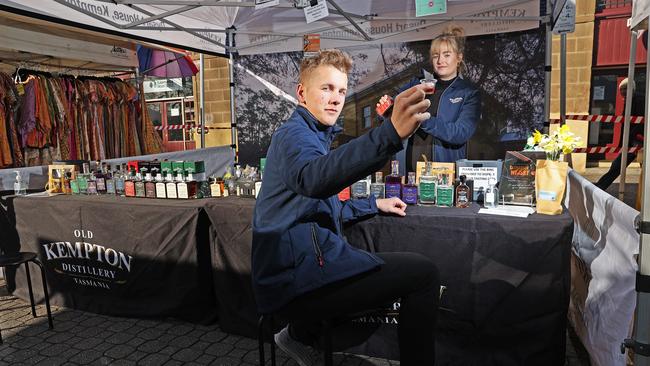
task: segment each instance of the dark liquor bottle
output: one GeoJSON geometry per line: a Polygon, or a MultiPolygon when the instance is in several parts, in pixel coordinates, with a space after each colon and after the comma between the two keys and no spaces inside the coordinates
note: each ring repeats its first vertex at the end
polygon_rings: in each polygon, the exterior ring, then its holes
{"type": "Polygon", "coordinates": [[[106,188],[106,180],[105,178],[106,174],[105,167],[105,163],[101,164],[98,160],[96,164],[97,170],[95,174],[95,178],[97,191],[100,194],[106,194],[107,189],[106,188]]]}
{"type": "Polygon", "coordinates": [[[456,187],[456,207],[465,208],[469,207],[470,201],[470,195],[472,194],[469,188],[466,184],[466,176],[462,174],[459,178],[461,183],[456,187]]]}
{"type": "Polygon", "coordinates": [[[399,174],[399,163],[396,159],[391,162],[391,174],[386,177],[385,190],[385,194],[386,198],[396,197],[401,198],[402,186],[402,178],[399,174]]]}
{"type": "Polygon", "coordinates": [[[408,172],[408,179],[407,184],[403,185],[402,195],[403,202],[407,204],[413,204],[411,205],[417,204],[418,188],[415,182],[415,172],[408,172]]]}
{"type": "Polygon", "coordinates": [[[186,172],[187,172],[187,176],[185,182],[187,184],[188,198],[190,199],[194,199],[198,197],[198,183],[194,178],[192,169],[187,169],[186,172]]]}
{"type": "Polygon", "coordinates": [[[145,175],[144,183],[145,195],[146,198],[156,198],[156,184],[153,179],[151,175],[148,171],[145,175]]]}

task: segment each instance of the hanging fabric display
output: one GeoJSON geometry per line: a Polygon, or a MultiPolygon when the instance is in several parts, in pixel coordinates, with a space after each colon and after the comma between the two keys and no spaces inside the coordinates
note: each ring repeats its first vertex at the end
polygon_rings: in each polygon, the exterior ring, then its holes
{"type": "Polygon", "coordinates": [[[0,168],[42,165],[50,164],[55,160],[98,160],[162,152],[162,143],[149,118],[143,115],[141,98],[135,86],[118,79],[62,76],[53,76],[45,74],[33,74],[17,85],[9,75],[0,72],[0,168]]]}

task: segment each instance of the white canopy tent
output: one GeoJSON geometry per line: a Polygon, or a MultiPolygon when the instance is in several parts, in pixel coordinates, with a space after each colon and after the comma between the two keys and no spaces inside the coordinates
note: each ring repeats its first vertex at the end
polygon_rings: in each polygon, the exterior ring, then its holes
{"type": "Polygon", "coordinates": [[[449,0],[446,14],[415,17],[415,1],[376,0],[372,1],[340,0],[321,0],[329,5],[329,17],[307,24],[304,9],[298,5],[299,1],[281,0],[278,6],[255,10],[255,1],[176,0],[0,0],[0,10],[93,30],[100,30],[133,38],[209,54],[225,54],[231,52],[242,54],[301,51],[303,47],[303,34],[320,34],[322,48],[338,48],[363,44],[413,41],[430,39],[447,20],[462,23],[469,35],[498,33],[537,28],[540,20],[539,0],[449,0]],[[227,32],[235,36],[235,45],[228,45],[227,32]]]}

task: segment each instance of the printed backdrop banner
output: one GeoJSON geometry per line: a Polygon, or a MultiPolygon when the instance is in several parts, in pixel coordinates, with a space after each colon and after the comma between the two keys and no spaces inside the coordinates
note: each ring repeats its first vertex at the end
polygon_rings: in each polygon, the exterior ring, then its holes
{"type": "MultiPolygon", "coordinates": [[[[545,38],[543,30],[533,30],[505,34],[467,37],[464,59],[466,66],[461,76],[476,84],[481,93],[481,119],[476,133],[468,145],[468,159],[489,160],[503,159],[507,150],[521,150],[528,135],[543,126],[544,92],[544,68],[545,38]]],[[[265,156],[272,134],[296,107],[295,92],[303,52],[290,52],[236,57],[235,78],[237,87],[235,91],[236,115],[238,127],[239,161],[244,164],[257,165],[260,157],[265,156]]],[[[383,94],[395,95],[402,86],[414,78],[421,78],[423,71],[433,72],[429,54],[430,40],[417,42],[370,45],[346,49],[355,62],[349,76],[349,88],[344,108],[338,123],[344,130],[337,143],[343,143],[368,131],[369,126],[374,127],[381,123],[375,112],[375,105],[383,94]]],[[[435,34],[426,32],[429,39],[435,34]]]]}
{"type": "MultiPolygon", "coordinates": [[[[209,241],[206,228],[201,229],[208,218],[200,216],[202,201],[136,200],[122,197],[70,196],[37,197],[28,196],[14,199],[13,204],[21,250],[36,252],[44,264],[52,304],[98,313],[121,316],[172,316],[191,321],[204,323],[214,320],[217,312],[210,278],[209,241]]],[[[28,299],[25,273],[22,269],[16,272],[16,296],[28,299]]],[[[32,266],[32,280],[37,302],[43,298],[37,267],[32,266]]]]}

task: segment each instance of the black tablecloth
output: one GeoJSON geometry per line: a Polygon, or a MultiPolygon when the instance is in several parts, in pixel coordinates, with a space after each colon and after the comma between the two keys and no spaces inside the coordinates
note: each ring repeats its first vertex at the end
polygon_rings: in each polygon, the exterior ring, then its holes
{"type": "MultiPolygon", "coordinates": [[[[204,209],[206,202],[202,200],[183,201],[140,199],[109,196],[65,196],[37,197],[16,197],[13,201],[17,232],[20,240],[20,250],[36,252],[45,266],[52,304],[105,314],[142,317],[155,316],[172,316],[196,322],[208,323],[215,320],[217,311],[211,277],[209,229],[210,223],[204,209]]],[[[24,269],[15,271],[16,295],[24,299],[28,298],[24,269]]],[[[32,276],[37,299],[42,298],[40,276],[32,276]]]]}
{"type": "Polygon", "coordinates": [[[478,214],[479,207],[475,205],[467,209],[456,209],[409,206],[405,218],[379,215],[351,226],[346,230],[349,243],[373,252],[413,251],[424,254],[435,262],[439,269],[442,282],[447,288],[442,297],[437,340],[437,365],[563,365],[565,361],[565,339],[570,287],[570,246],[573,228],[571,216],[566,212],[559,216],[531,215],[526,218],[519,218],[478,214]]]}
{"type": "MultiPolygon", "coordinates": [[[[107,314],[131,316],[169,315],[196,321],[207,321],[217,313],[223,331],[255,337],[257,316],[250,282],[251,222],[255,200],[234,197],[184,201],[156,200],[100,196],[57,196],[53,197],[21,197],[15,200],[17,227],[23,250],[36,250],[47,265],[53,303],[107,314]],[[111,266],[113,251],[99,263],[94,252],[87,258],[60,258],[58,242],[99,244],[107,255],[108,249],[131,256],[130,271],[111,266]],[[69,273],[71,267],[61,268],[64,263],[115,271],[115,280],[107,281],[111,290],[85,282],[81,285],[73,279],[88,273],[69,273]],[[75,230],[92,231],[92,239],[75,238],[75,230]]],[[[437,264],[446,290],[442,298],[437,340],[437,365],[562,365],[564,361],[566,318],[570,287],[570,248],[572,221],[569,215],[547,216],[533,214],[526,219],[478,214],[478,206],[462,209],[408,206],[406,218],[380,215],[347,226],[346,234],[351,244],[370,251],[412,251],[424,254],[437,264]]],[[[369,354],[395,356],[396,338],[394,326],[385,325],[360,349],[369,354]]],[[[19,270],[17,295],[27,297],[23,279],[19,270]]],[[[94,272],[92,276],[105,275],[111,272],[94,272]]],[[[72,254],[65,246],[62,255],[72,254]]]]}

